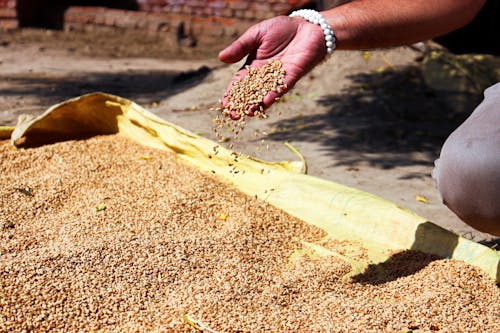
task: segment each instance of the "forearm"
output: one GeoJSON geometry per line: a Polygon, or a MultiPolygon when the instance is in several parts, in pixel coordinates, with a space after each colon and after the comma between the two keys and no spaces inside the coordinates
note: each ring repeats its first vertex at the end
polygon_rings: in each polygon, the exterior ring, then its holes
{"type": "Polygon", "coordinates": [[[323,16],[334,30],[337,40],[337,49],[365,49],[406,45],[436,37],[447,33],[461,27],[472,20],[487,0],[375,0],[356,0],[341,6],[322,12],[323,16]]]}

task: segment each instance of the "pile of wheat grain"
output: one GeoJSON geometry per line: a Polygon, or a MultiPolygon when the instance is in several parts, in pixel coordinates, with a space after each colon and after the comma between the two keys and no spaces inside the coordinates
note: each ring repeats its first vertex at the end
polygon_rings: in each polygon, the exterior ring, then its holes
{"type": "MultiPolygon", "coordinates": [[[[385,264],[371,266],[363,273],[348,279],[342,278],[351,268],[346,262],[332,257],[299,259],[290,263],[288,257],[306,241],[317,242],[324,236],[323,232],[302,222],[271,206],[241,193],[211,176],[178,162],[174,155],[141,146],[120,136],[105,136],[85,140],[64,142],[32,149],[15,150],[6,143],[0,144],[0,319],[0,331],[66,332],[71,331],[193,331],[195,326],[209,332],[239,331],[244,332],[293,331],[305,332],[368,331],[471,331],[494,332],[500,329],[500,295],[495,283],[480,270],[457,261],[443,260],[415,252],[396,253],[385,264]]],[[[344,246],[341,242],[321,241],[323,245],[333,248],[344,246]]]]}

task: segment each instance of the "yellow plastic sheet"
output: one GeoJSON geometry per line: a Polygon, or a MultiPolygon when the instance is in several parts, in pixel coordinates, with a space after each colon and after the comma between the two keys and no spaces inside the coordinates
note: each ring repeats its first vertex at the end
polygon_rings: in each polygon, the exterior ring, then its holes
{"type": "Polygon", "coordinates": [[[5,126],[0,126],[0,140],[9,139],[14,129],[13,127],[5,126]]]}
{"type": "MultiPolygon", "coordinates": [[[[199,136],[161,119],[129,100],[102,93],[95,93],[76,98],[51,107],[41,116],[34,118],[21,118],[16,128],[0,128],[0,138],[11,134],[11,143],[18,147],[41,145],[57,141],[89,137],[94,135],[118,133],[151,147],[175,152],[180,159],[202,170],[219,175],[223,181],[230,183],[243,192],[260,198],[308,223],[318,226],[327,232],[330,238],[361,244],[368,252],[369,259],[362,262],[345,257],[353,266],[355,273],[360,271],[369,263],[376,263],[388,259],[392,251],[410,249],[461,260],[481,268],[500,283],[499,252],[456,235],[399,206],[371,194],[318,178],[303,174],[306,165],[303,161],[291,162],[265,162],[246,156],[240,156],[237,165],[239,173],[230,173],[229,163],[233,158],[230,151],[219,146],[217,156],[213,150],[217,143],[199,136]]],[[[334,255],[332,252],[313,243],[304,246],[321,255],[334,255]]]]}

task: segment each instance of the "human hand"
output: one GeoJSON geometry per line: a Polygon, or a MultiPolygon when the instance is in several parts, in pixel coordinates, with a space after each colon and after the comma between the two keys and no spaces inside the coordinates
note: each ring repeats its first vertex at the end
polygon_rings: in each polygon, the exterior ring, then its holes
{"type": "MultiPolygon", "coordinates": [[[[232,77],[222,101],[223,108],[227,104],[226,96],[234,81],[239,80],[247,74],[246,65],[256,68],[261,67],[271,59],[279,59],[282,63],[283,68],[286,72],[284,82],[287,88],[279,92],[269,92],[264,98],[262,107],[267,108],[273,104],[276,98],[285,93],[295,85],[297,81],[317,65],[324,57],[327,52],[325,42],[323,30],[318,25],[310,23],[302,18],[293,18],[285,16],[280,16],[266,20],[251,27],[240,37],[229,46],[219,53],[219,59],[226,63],[234,63],[240,61],[243,57],[248,56],[244,66],[232,77]]],[[[248,115],[253,116],[253,111],[249,110],[248,115]]]]}

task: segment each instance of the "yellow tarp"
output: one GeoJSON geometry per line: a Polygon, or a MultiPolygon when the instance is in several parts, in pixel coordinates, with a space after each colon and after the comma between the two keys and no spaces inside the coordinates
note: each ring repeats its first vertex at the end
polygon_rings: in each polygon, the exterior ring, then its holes
{"type": "MultiPolygon", "coordinates": [[[[212,152],[217,143],[199,136],[161,119],[129,100],[102,93],[96,93],[75,98],[49,108],[43,115],[35,118],[21,118],[16,128],[0,127],[0,138],[11,138],[11,142],[18,147],[40,145],[62,140],[74,139],[96,135],[118,133],[148,146],[175,152],[180,159],[204,171],[213,172],[245,193],[259,198],[297,217],[326,231],[330,238],[358,243],[368,250],[369,259],[363,263],[347,258],[358,272],[370,262],[375,263],[388,259],[392,251],[410,249],[461,260],[480,267],[500,283],[499,252],[458,236],[397,205],[371,194],[318,178],[303,174],[305,167],[303,161],[293,162],[266,162],[242,155],[237,164],[238,174],[231,173],[229,163],[233,158],[230,151],[220,147],[217,156],[212,152]]],[[[328,253],[314,244],[309,244],[310,248],[319,253],[328,253]]]]}

